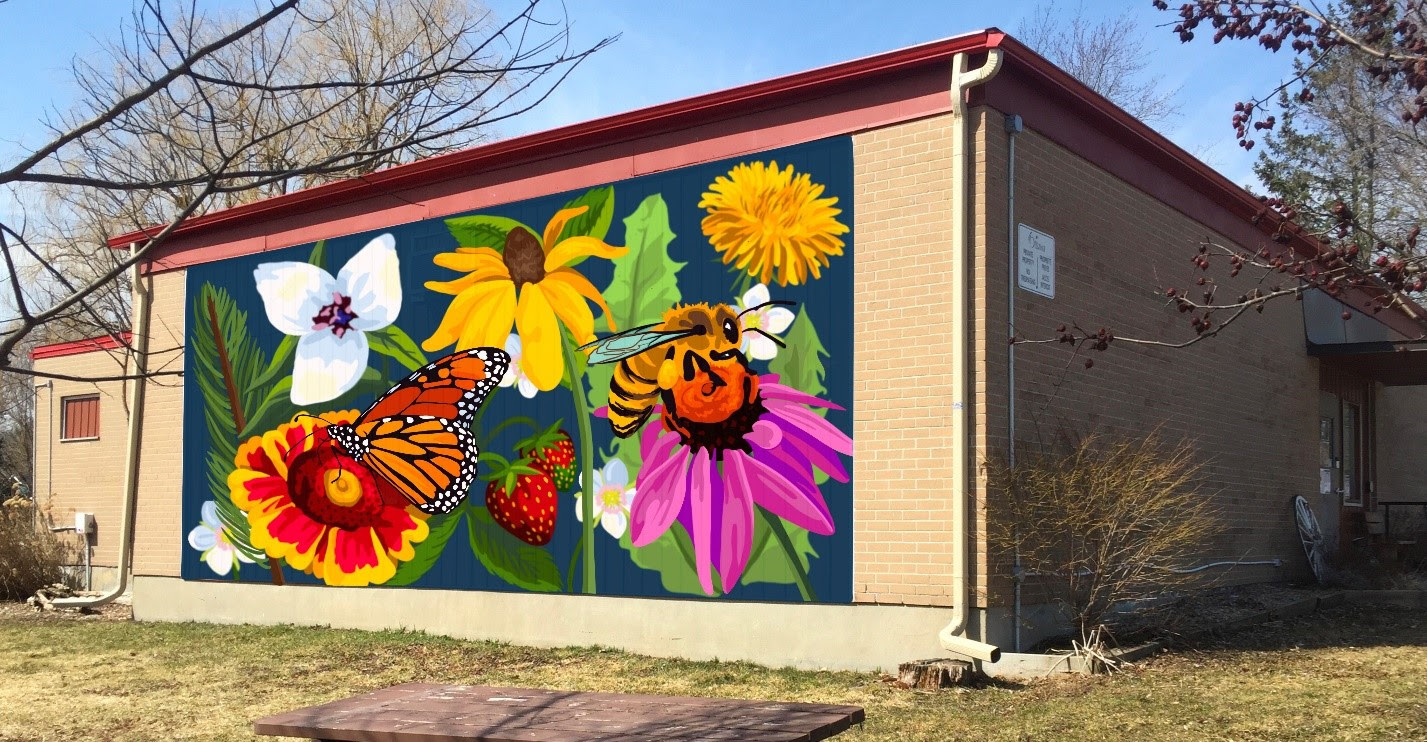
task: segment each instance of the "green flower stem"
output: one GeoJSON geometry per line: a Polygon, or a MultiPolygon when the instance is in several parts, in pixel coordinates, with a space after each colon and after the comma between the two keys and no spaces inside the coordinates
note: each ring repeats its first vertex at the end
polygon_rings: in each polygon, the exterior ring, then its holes
{"type": "Polygon", "coordinates": [[[782,519],[770,514],[760,506],[757,511],[760,518],[762,518],[784,551],[793,570],[801,596],[806,602],[815,602],[817,598],[807,573],[785,528],[782,519]]]}
{"type": "Polygon", "coordinates": [[[566,575],[567,584],[569,592],[575,592],[575,570],[576,564],[585,541],[585,533],[582,531],[581,535],[571,556],[568,569],[566,575]]]}
{"type": "Polygon", "coordinates": [[[581,471],[581,488],[582,540],[580,546],[583,550],[581,593],[596,594],[596,577],[593,530],[595,523],[592,492],[587,491],[593,481],[593,443],[589,411],[576,354],[579,352],[569,334],[562,331],[563,356],[575,407],[579,438],[581,471]]]}
{"type": "Polygon", "coordinates": [[[487,432],[481,441],[480,444],[483,449],[496,439],[499,433],[512,425],[519,424],[529,424],[534,430],[539,431],[540,427],[535,421],[528,417],[524,416],[514,416],[503,421],[487,432]]]}

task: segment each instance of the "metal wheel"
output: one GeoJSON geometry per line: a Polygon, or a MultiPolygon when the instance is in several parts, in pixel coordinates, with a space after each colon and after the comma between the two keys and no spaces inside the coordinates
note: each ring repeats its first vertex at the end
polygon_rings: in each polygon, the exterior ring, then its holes
{"type": "Polygon", "coordinates": [[[1316,580],[1322,585],[1327,575],[1324,559],[1326,551],[1325,541],[1319,525],[1307,500],[1301,496],[1296,496],[1293,501],[1298,529],[1305,553],[1316,580]]]}

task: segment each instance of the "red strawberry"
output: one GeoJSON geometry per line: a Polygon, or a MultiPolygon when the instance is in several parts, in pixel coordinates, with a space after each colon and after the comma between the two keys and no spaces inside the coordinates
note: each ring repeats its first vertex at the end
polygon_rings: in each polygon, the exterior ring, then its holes
{"type": "Polygon", "coordinates": [[[521,456],[531,458],[533,466],[550,474],[557,491],[564,491],[574,486],[578,475],[575,450],[572,439],[568,432],[560,428],[562,421],[558,420],[548,428],[516,444],[521,456]]]}
{"type": "Polygon", "coordinates": [[[509,463],[499,456],[483,454],[482,459],[497,460],[485,489],[486,505],[494,521],[517,538],[536,546],[542,546],[549,543],[553,535],[558,514],[558,494],[549,475],[533,465],[529,458],[521,458],[509,463]]]}

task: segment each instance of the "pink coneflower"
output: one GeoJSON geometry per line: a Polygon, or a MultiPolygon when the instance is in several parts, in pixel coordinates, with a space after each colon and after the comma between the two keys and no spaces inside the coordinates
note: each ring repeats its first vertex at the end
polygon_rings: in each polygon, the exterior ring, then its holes
{"type": "Polygon", "coordinates": [[[720,424],[731,429],[693,441],[656,423],[646,426],[641,442],[642,466],[635,483],[638,493],[631,508],[631,541],[634,546],[648,545],[664,533],[677,518],[692,539],[700,584],[707,595],[713,595],[712,569],[717,568],[725,592],[732,590],[742,575],[750,557],[756,505],[794,525],[820,535],[834,534],[835,525],[814,477],[814,466],[841,483],[850,479],[838,454],[852,455],[852,440],[808,407],[841,408],[825,400],[776,383],[778,376],[769,375],[759,378],[759,399],[751,407],[720,424]]]}

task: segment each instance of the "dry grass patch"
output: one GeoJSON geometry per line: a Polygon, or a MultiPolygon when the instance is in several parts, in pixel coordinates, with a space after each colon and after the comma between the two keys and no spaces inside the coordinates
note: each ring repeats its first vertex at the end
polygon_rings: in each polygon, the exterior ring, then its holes
{"type": "Polygon", "coordinates": [[[848,703],[865,706],[869,722],[838,739],[944,740],[949,739],[1427,739],[1427,620],[1409,611],[1344,609],[1302,620],[1273,624],[1197,650],[1168,655],[1116,676],[929,694],[894,689],[872,674],[772,670],[745,663],[662,660],[595,648],[542,650],[394,632],[378,633],[287,627],[272,628],[41,619],[10,613],[0,616],[0,739],[248,739],[255,718],[401,682],[425,681],[848,703]]]}

